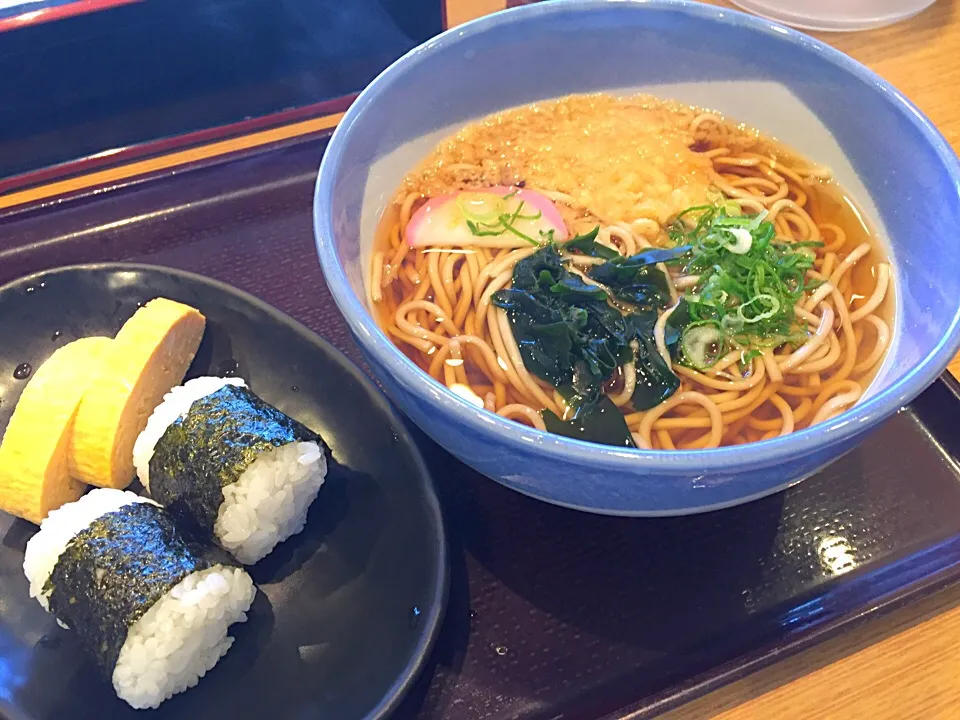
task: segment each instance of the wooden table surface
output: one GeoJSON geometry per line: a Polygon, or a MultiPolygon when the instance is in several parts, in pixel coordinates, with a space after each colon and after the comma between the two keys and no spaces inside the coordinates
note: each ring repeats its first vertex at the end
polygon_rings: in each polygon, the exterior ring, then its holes
{"type": "MultiPolygon", "coordinates": [[[[869,620],[859,628],[708,695],[664,716],[669,720],[698,720],[709,717],[724,720],[932,720],[960,718],[960,588],[955,588],[883,618],[869,620]]],[[[960,150],[960,0],[939,0],[930,8],[913,19],[885,28],[860,33],[818,34],[820,38],[862,62],[898,87],[931,118],[955,149],[960,150]]],[[[453,23],[504,7],[505,0],[448,0],[448,17],[453,23]]],[[[960,355],[951,365],[951,371],[960,378],[960,355]]],[[[733,7],[722,0],[709,0],[712,4],[733,7]]]]}

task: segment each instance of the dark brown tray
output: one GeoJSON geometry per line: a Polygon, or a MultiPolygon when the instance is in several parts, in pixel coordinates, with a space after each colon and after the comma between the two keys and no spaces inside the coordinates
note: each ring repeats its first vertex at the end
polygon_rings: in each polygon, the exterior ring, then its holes
{"type": "MultiPolygon", "coordinates": [[[[472,472],[420,435],[420,441],[438,482],[448,520],[453,571],[449,612],[432,664],[398,714],[402,718],[523,719],[648,717],[878,614],[960,580],[960,475],[955,460],[960,440],[946,423],[957,408],[953,382],[941,380],[841,461],[789,491],[733,509],[684,518],[638,520],[598,517],[550,506],[516,494],[472,472]]],[[[311,223],[312,188],[325,141],[315,138],[89,195],[8,213],[0,218],[0,283],[52,266],[106,260],[131,260],[183,268],[224,280],[261,298],[303,322],[360,362],[359,355],[328,293],[315,256],[311,223]]]]}

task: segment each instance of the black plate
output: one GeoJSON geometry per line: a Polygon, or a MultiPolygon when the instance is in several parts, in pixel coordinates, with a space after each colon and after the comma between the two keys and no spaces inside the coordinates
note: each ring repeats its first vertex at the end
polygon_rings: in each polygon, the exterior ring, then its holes
{"type": "Polygon", "coordinates": [[[159,295],[197,306],[207,317],[207,331],[189,375],[235,374],[244,378],[261,397],[321,433],[333,450],[334,465],[301,534],[284,543],[250,571],[260,589],[245,624],[233,626],[234,647],[198,686],[167,701],[157,711],[135,711],[117,698],[80,651],[72,634],[59,628],[29,595],[22,569],[23,549],[36,526],[0,513],[0,711],[12,719],[59,720],[144,718],[279,719],[384,717],[394,709],[424,663],[440,626],[448,584],[447,553],[440,510],[428,472],[403,422],[372,383],[332,346],[277,310],[225,284],[185,272],[144,265],[106,264],[62,268],[28,277],[0,288],[0,429],[5,428],[25,381],[15,379],[14,370],[24,362],[37,367],[60,345],[86,335],[113,335],[141,303],[159,295]]]}

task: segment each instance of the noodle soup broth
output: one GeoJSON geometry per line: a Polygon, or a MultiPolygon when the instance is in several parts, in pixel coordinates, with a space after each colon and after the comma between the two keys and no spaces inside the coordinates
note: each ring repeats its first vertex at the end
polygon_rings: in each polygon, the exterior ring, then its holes
{"type": "Polygon", "coordinates": [[[606,444],[654,449],[690,449],[742,444],[787,434],[838,415],[861,399],[892,342],[895,295],[890,260],[852,197],[823,168],[748,127],[701,109],[649,96],[576,95],[508,110],[474,122],[443,142],[405,178],[378,225],[367,284],[379,327],[425,372],[480,408],[543,430],[606,444]]]}

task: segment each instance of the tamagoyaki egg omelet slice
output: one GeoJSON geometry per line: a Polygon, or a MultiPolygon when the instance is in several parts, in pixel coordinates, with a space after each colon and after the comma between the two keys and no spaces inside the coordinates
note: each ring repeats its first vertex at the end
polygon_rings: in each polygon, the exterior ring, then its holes
{"type": "Polygon", "coordinates": [[[78,499],[87,488],[84,484],[70,476],[68,465],[69,446],[78,408],[85,392],[102,368],[113,341],[105,337],[89,337],[74,341],[57,349],[34,373],[24,389],[11,417],[0,445],[0,508],[12,514],[38,524],[53,510],[78,499]]]}
{"type": "Polygon", "coordinates": [[[205,318],[196,308],[164,298],[156,298],[137,310],[118,332],[102,372],[87,390],[81,402],[74,427],[70,458],[70,472],[83,482],[101,487],[126,488],[135,476],[132,451],[136,438],[143,430],[151,413],[162,401],[164,394],[180,383],[196,353],[205,329],[205,318]]]}

